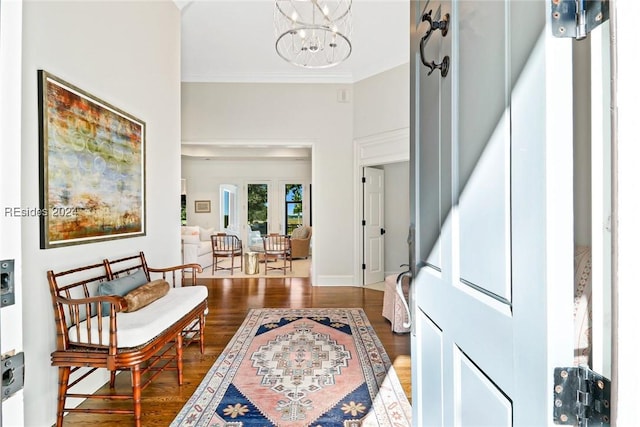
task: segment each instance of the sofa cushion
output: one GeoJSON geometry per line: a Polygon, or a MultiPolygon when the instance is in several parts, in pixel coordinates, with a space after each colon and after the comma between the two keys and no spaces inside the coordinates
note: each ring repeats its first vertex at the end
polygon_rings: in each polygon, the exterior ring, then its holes
{"type": "Polygon", "coordinates": [[[200,244],[200,239],[198,235],[182,235],[182,239],[183,243],[192,244],[200,244]]]}
{"type": "Polygon", "coordinates": [[[124,298],[127,303],[127,307],[123,312],[133,312],[150,304],[151,303],[164,296],[169,292],[170,286],[168,282],[162,279],[157,279],[136,288],[125,295],[124,298]]]}
{"type": "Polygon", "coordinates": [[[206,242],[202,241],[204,242],[199,242],[197,250],[197,254],[198,256],[212,252],[212,245],[211,241],[206,242]]]}
{"type": "MultiPolygon", "coordinates": [[[[100,283],[98,287],[98,296],[114,295],[123,296],[138,287],[147,283],[148,281],[144,270],[138,268],[134,273],[122,276],[118,278],[100,283]]],[[[104,302],[102,305],[102,316],[109,316],[109,303],[104,302]]]]}

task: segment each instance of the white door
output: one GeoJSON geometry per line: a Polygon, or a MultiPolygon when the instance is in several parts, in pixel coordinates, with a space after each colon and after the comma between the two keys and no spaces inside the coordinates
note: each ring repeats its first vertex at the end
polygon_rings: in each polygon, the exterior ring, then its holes
{"type": "Polygon", "coordinates": [[[412,333],[412,383],[415,426],[540,426],[553,424],[553,367],[573,365],[572,315],[573,275],[571,40],[553,38],[548,28],[548,1],[465,1],[411,1],[411,195],[413,269],[412,304],[414,323],[412,333]],[[447,32],[437,28],[423,44],[423,60],[434,69],[432,75],[421,60],[420,43],[428,28],[427,12],[431,21],[440,22],[449,14],[447,32]],[[449,56],[448,74],[436,66],[449,56]]]}
{"type": "Polygon", "coordinates": [[[380,282],[384,281],[384,176],[384,170],[370,167],[363,167],[363,229],[364,243],[363,247],[364,257],[364,285],[380,282]]]}

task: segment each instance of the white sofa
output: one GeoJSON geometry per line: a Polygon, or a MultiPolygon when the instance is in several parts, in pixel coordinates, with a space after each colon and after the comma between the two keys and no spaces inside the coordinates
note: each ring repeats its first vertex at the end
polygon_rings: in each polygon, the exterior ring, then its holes
{"type": "Polygon", "coordinates": [[[213,262],[211,236],[220,233],[232,234],[239,237],[238,232],[234,229],[229,228],[218,231],[212,228],[208,229],[198,226],[181,226],[181,233],[183,264],[198,263],[203,269],[207,267],[212,266],[213,262]]]}
{"type": "Polygon", "coordinates": [[[213,264],[211,240],[210,236],[213,234],[217,234],[219,232],[212,229],[207,229],[197,226],[181,226],[181,232],[182,248],[183,264],[197,263],[203,268],[209,267],[213,264]]]}

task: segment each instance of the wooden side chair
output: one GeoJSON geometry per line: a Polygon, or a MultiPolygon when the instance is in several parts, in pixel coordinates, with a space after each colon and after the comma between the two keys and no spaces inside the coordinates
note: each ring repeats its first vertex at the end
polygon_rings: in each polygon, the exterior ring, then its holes
{"type": "Polygon", "coordinates": [[[220,233],[211,236],[212,244],[213,267],[212,272],[214,275],[216,270],[230,270],[232,276],[234,268],[239,268],[242,272],[243,264],[243,258],[242,256],[243,252],[242,241],[237,236],[220,233]],[[231,258],[231,267],[221,267],[218,263],[218,258],[231,258]],[[240,266],[234,266],[234,260],[236,256],[240,256],[240,266]]]}
{"type": "Polygon", "coordinates": [[[282,270],[284,274],[286,274],[287,264],[287,260],[289,263],[289,270],[291,273],[292,269],[291,244],[290,237],[286,235],[274,234],[273,233],[263,237],[264,257],[265,275],[271,270],[282,270]],[[275,261],[275,265],[270,267],[269,263],[270,260],[275,261]],[[282,259],[282,265],[278,267],[278,259],[282,259]]]}

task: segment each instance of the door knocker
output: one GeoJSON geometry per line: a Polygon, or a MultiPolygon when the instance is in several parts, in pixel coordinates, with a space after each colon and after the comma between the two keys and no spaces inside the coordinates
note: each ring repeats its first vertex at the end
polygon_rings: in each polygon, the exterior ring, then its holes
{"type": "Polygon", "coordinates": [[[442,77],[446,77],[448,73],[450,60],[448,55],[444,57],[441,63],[437,64],[433,61],[427,61],[425,57],[424,50],[427,42],[435,30],[441,30],[443,37],[447,35],[448,31],[450,14],[446,13],[441,21],[433,21],[432,16],[432,10],[430,10],[422,16],[422,22],[428,21],[428,26],[427,31],[420,41],[420,52],[421,62],[430,70],[427,75],[431,75],[438,68],[442,77]]]}

